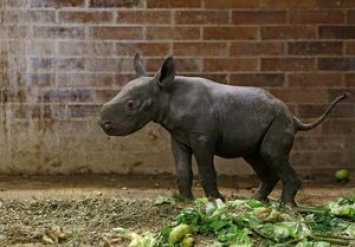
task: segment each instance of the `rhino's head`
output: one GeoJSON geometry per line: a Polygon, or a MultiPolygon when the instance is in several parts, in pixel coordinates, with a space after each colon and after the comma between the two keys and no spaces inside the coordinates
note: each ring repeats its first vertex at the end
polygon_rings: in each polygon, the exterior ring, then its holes
{"type": "Polygon", "coordinates": [[[123,136],[128,135],[144,127],[148,123],[158,117],[160,109],[160,93],[173,85],[175,74],[175,67],[173,59],[170,57],[165,60],[160,70],[156,73],[154,77],[150,77],[146,76],[146,72],[139,54],[137,53],[134,58],[134,65],[137,76],[137,78],[127,83],[114,98],[104,104],[101,110],[101,114],[99,124],[105,132],[107,134],[113,136],[123,136]]]}

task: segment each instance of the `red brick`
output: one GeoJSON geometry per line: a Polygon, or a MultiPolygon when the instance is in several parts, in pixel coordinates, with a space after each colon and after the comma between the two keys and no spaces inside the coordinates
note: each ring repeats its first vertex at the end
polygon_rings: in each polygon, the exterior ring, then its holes
{"type": "Polygon", "coordinates": [[[85,68],[87,71],[94,72],[133,72],[133,63],[131,58],[115,58],[109,57],[107,58],[94,58],[86,59],[86,63],[85,68]]]}
{"type": "Polygon", "coordinates": [[[0,30],[0,37],[2,37],[1,43],[1,47],[3,51],[7,45],[6,46],[7,41],[8,40],[4,39],[8,37],[7,32],[7,27],[4,25],[2,25],[2,28],[0,30]]]}
{"type": "Polygon", "coordinates": [[[118,26],[120,27],[114,26],[98,26],[94,27],[90,27],[89,31],[92,38],[111,40],[133,40],[142,39],[143,37],[143,29],[142,27],[138,27],[118,26]]]}
{"type": "Polygon", "coordinates": [[[350,24],[355,24],[355,10],[348,10],[347,13],[347,23],[350,24]]]}
{"type": "Polygon", "coordinates": [[[320,26],[319,29],[319,38],[324,39],[355,39],[355,26],[341,26],[337,25],[339,26],[320,26]]]}
{"type": "Polygon", "coordinates": [[[8,24],[17,24],[17,26],[20,22],[22,24],[33,23],[54,23],[55,21],[55,11],[49,10],[36,10],[28,9],[24,10],[20,9],[16,9],[14,10],[7,10],[3,21],[8,24]]]}
{"type": "Polygon", "coordinates": [[[346,54],[349,55],[355,55],[355,41],[350,41],[346,42],[346,54]]]}
{"type": "Polygon", "coordinates": [[[139,7],[143,7],[143,1],[141,0],[90,0],[89,5],[90,7],[99,8],[126,8],[139,7]]]}
{"type": "Polygon", "coordinates": [[[239,73],[237,74],[232,74],[230,78],[230,84],[240,86],[246,86],[265,87],[279,87],[283,86],[285,82],[285,78],[284,74],[278,73],[239,73]]]}
{"type": "Polygon", "coordinates": [[[40,118],[42,119],[49,118],[53,119],[54,118],[65,117],[66,115],[65,106],[62,104],[22,104],[20,105],[14,105],[12,111],[13,111],[13,115],[15,118],[24,119],[36,119],[40,118]]]}
{"type": "Polygon", "coordinates": [[[317,28],[314,26],[294,25],[290,25],[292,26],[262,26],[261,29],[261,39],[293,39],[291,40],[298,39],[315,39],[317,35],[317,28]]]}
{"type": "MultiPolygon", "coordinates": [[[[116,85],[122,86],[126,84],[133,79],[136,78],[136,74],[134,73],[118,73],[120,74],[115,74],[115,85],[118,86],[116,85]]],[[[117,89],[116,92],[117,94],[117,89]]]]}
{"type": "Polygon", "coordinates": [[[156,56],[160,57],[169,54],[170,50],[170,45],[169,43],[161,42],[145,42],[147,43],[140,42],[136,43],[130,42],[125,42],[123,43],[117,43],[116,46],[117,55],[122,56],[129,56],[133,57],[136,52],[139,52],[143,57],[148,56],[156,56]]]}
{"type": "Polygon", "coordinates": [[[108,101],[113,98],[113,97],[117,95],[118,91],[119,90],[113,89],[97,89],[96,92],[96,102],[103,103],[108,101]]]}
{"type": "Polygon", "coordinates": [[[117,23],[122,24],[122,23],[135,24],[162,24],[162,22],[165,26],[166,24],[170,24],[172,19],[171,16],[172,16],[171,11],[151,11],[147,10],[141,11],[132,11],[134,10],[126,11],[121,10],[117,12],[117,23]]]}
{"type": "Polygon", "coordinates": [[[321,8],[342,8],[351,7],[355,7],[355,2],[352,0],[318,0],[318,6],[321,8]]]}
{"type": "Polygon", "coordinates": [[[309,8],[313,8],[317,7],[317,0],[286,0],[288,1],[282,0],[261,0],[260,6],[263,8],[273,9],[296,9],[309,8]]]}
{"type": "Polygon", "coordinates": [[[61,103],[59,104],[49,104],[44,106],[44,110],[43,117],[53,119],[60,119],[67,118],[67,109],[66,104],[61,104],[61,103]]]}
{"type": "Polygon", "coordinates": [[[204,27],[203,30],[203,39],[210,40],[253,40],[258,39],[259,34],[259,30],[257,27],[227,26],[217,26],[215,27],[204,27]]]}
{"type": "Polygon", "coordinates": [[[72,89],[52,88],[54,89],[45,90],[41,91],[39,95],[38,96],[40,102],[51,102],[49,103],[56,102],[66,103],[73,102],[71,103],[80,102],[91,102],[93,101],[92,92],[91,90],[85,89],[72,89]]]}
{"type": "MultiPolygon", "coordinates": [[[[299,104],[297,108],[297,116],[307,118],[317,118],[321,116],[329,105],[329,104],[312,105],[310,104],[299,104]]],[[[354,105],[348,104],[339,104],[328,116],[327,118],[351,118],[355,115],[355,110],[354,105]]]]}
{"type": "Polygon", "coordinates": [[[265,42],[237,42],[231,43],[230,54],[233,56],[259,56],[272,55],[270,56],[284,55],[285,51],[284,47],[284,43],[280,42],[267,42],[263,41],[265,42]]]}
{"type": "Polygon", "coordinates": [[[84,69],[84,60],[81,58],[32,58],[32,69],[34,72],[38,71],[59,70],[67,70],[65,71],[72,70],[79,70],[79,71],[84,69]]]}
{"type": "MultiPolygon", "coordinates": [[[[27,101],[28,99],[27,100],[28,95],[25,90],[22,89],[4,88],[2,89],[1,90],[1,103],[23,103],[27,101]]],[[[33,100],[32,98],[31,100],[33,100]]]]}
{"type": "Polygon", "coordinates": [[[205,56],[209,57],[214,56],[220,57],[218,56],[226,56],[227,54],[227,44],[225,43],[193,43],[184,42],[180,43],[174,43],[173,46],[173,54],[176,56],[190,56],[194,57],[199,56],[205,56]]]}
{"type": "Polygon", "coordinates": [[[350,148],[349,149],[354,146],[355,146],[355,136],[351,136],[351,137],[348,136],[345,141],[346,141],[346,146],[350,148]]]}
{"type": "Polygon", "coordinates": [[[341,42],[289,42],[288,45],[288,54],[293,55],[342,55],[343,53],[343,43],[341,42]]]}
{"type": "Polygon", "coordinates": [[[245,24],[249,25],[256,24],[282,24],[286,23],[287,19],[287,13],[284,11],[233,11],[232,14],[232,19],[233,23],[238,25],[241,24],[245,24]]]}
{"type": "Polygon", "coordinates": [[[216,72],[209,73],[203,72],[199,73],[193,72],[188,72],[184,74],[187,76],[196,77],[205,78],[213,81],[219,83],[223,84],[227,84],[228,82],[228,78],[229,78],[227,73],[214,73],[216,72]]]}
{"type": "Polygon", "coordinates": [[[49,7],[53,8],[68,7],[84,7],[85,5],[85,0],[30,0],[30,6],[33,7],[49,7]]]}
{"type": "Polygon", "coordinates": [[[6,4],[6,7],[20,8],[21,7],[28,7],[28,1],[18,0],[12,0],[10,1],[1,1],[0,3],[0,7],[5,7],[6,4]]]}
{"type": "MultiPolygon", "coordinates": [[[[22,25],[21,26],[15,25],[10,25],[8,26],[7,27],[7,37],[9,38],[18,39],[22,39],[27,37],[29,33],[29,28],[31,27],[22,25]]],[[[2,26],[1,28],[3,28],[2,26]]]]}
{"type": "MultiPolygon", "coordinates": [[[[192,72],[197,73],[195,72],[201,71],[201,59],[199,58],[175,58],[174,60],[176,65],[177,73],[181,75],[182,75],[186,72],[192,72]]],[[[146,59],[146,70],[154,73],[159,70],[162,64],[162,60],[160,59],[146,59]]]]}
{"type": "Polygon", "coordinates": [[[111,56],[114,52],[114,44],[111,42],[101,42],[79,41],[75,41],[69,40],[71,41],[58,41],[58,50],[60,55],[71,56],[111,56]]]}
{"type": "MultiPolygon", "coordinates": [[[[0,47],[1,51],[5,53],[5,51],[12,56],[23,56],[23,54],[33,53],[31,48],[31,53],[28,48],[29,46],[29,41],[26,45],[26,41],[22,39],[17,39],[15,40],[11,40],[11,42],[10,42],[8,47],[5,42],[4,40],[3,43],[2,47],[0,47]]],[[[43,47],[44,52],[45,51],[47,47],[43,47]]],[[[6,36],[1,36],[4,37],[6,36]]],[[[5,33],[4,35],[6,35],[5,33]]],[[[34,48],[36,48],[35,46],[34,48]]]]}
{"type": "Polygon", "coordinates": [[[199,27],[179,26],[158,26],[152,27],[148,26],[146,29],[146,35],[147,39],[152,40],[197,40],[201,38],[200,32],[200,28],[199,27]]]}
{"type": "Polygon", "coordinates": [[[201,71],[201,59],[195,58],[177,58],[173,60],[175,60],[176,66],[178,73],[191,72],[201,71]]]}
{"type": "Polygon", "coordinates": [[[344,23],[345,19],[345,14],[341,11],[291,11],[289,14],[289,19],[291,24],[340,24],[344,23]]]}
{"type": "Polygon", "coordinates": [[[217,24],[224,24],[228,23],[229,19],[229,15],[228,11],[207,11],[192,10],[188,11],[176,11],[175,14],[175,22],[178,24],[198,24],[202,25],[217,24]]]}
{"type": "Polygon", "coordinates": [[[55,43],[48,39],[46,40],[34,39],[30,41],[26,41],[27,44],[26,45],[25,51],[27,54],[27,55],[40,57],[41,56],[54,56],[56,53],[56,48],[55,50],[56,45],[55,43]],[[30,46],[30,50],[29,48],[30,46]]]}
{"type": "MultiPolygon", "coordinates": [[[[320,125],[318,128],[315,128],[310,131],[301,131],[297,133],[297,137],[309,137],[322,136],[322,130],[320,125]]],[[[302,119],[301,118],[302,122],[309,123],[315,120],[313,119],[302,119]]],[[[296,110],[292,111],[293,114],[297,113],[296,112],[296,110]]]]}
{"type": "Polygon", "coordinates": [[[355,95],[355,89],[353,88],[340,88],[336,89],[334,88],[330,88],[329,90],[328,88],[328,92],[329,98],[330,100],[334,100],[335,98],[341,96],[339,95],[343,95],[344,92],[347,92],[350,96],[343,102],[346,103],[355,103],[355,97],[352,96],[355,95]]]}
{"type": "Polygon", "coordinates": [[[220,72],[225,71],[252,71],[257,70],[258,64],[258,63],[257,59],[251,58],[227,58],[221,59],[217,58],[219,59],[204,59],[204,66],[203,71],[216,71],[220,72]]]}
{"type": "Polygon", "coordinates": [[[338,136],[343,135],[354,135],[355,133],[355,120],[346,120],[334,119],[330,119],[327,121],[323,122],[322,127],[322,133],[325,135],[334,135],[338,136]]]}
{"type": "Polygon", "coordinates": [[[346,138],[343,137],[345,136],[322,136],[318,137],[314,136],[313,137],[305,136],[298,136],[295,141],[293,148],[293,150],[302,150],[306,151],[321,150],[332,150],[334,151],[339,150],[343,150],[346,144],[346,138]]]}
{"type": "Polygon", "coordinates": [[[56,82],[58,87],[64,88],[65,87],[73,88],[92,87],[112,87],[113,84],[114,86],[114,76],[110,73],[83,73],[74,72],[70,73],[58,73],[56,82]]]}
{"type": "Polygon", "coordinates": [[[41,38],[48,39],[52,38],[53,39],[59,38],[64,39],[83,39],[85,36],[85,27],[74,27],[54,26],[34,26],[33,29],[33,36],[37,38],[41,38]]]}
{"type": "Polygon", "coordinates": [[[70,23],[108,23],[113,21],[113,14],[112,12],[104,11],[94,11],[96,12],[90,11],[60,11],[58,15],[59,22],[70,23]]]}
{"type": "MultiPolygon", "coordinates": [[[[319,164],[320,165],[323,167],[328,167],[326,166],[333,168],[335,164],[344,164],[346,161],[345,154],[344,156],[344,151],[317,151],[319,152],[315,152],[315,165],[319,164]]],[[[330,174],[334,174],[335,171],[334,171],[330,174]]]]}
{"type": "Polygon", "coordinates": [[[81,118],[96,117],[98,116],[100,111],[101,105],[92,104],[88,104],[82,105],[74,104],[76,105],[69,105],[69,107],[70,117],[75,118],[81,118]]]}
{"type": "Polygon", "coordinates": [[[271,88],[270,91],[271,93],[282,100],[287,103],[310,103],[314,104],[319,103],[327,103],[328,97],[328,92],[326,88],[288,88],[276,89],[271,88]]]}
{"type": "MultiPolygon", "coordinates": [[[[28,57],[22,56],[11,56],[10,54],[2,53],[2,56],[7,55],[7,58],[2,58],[2,65],[5,66],[6,71],[8,72],[8,76],[12,77],[11,79],[16,81],[16,82],[20,84],[15,84],[16,87],[20,85],[25,82],[24,80],[18,81],[16,80],[20,80],[20,78],[24,77],[24,74],[18,72],[21,71],[26,71],[29,67],[28,61],[28,57]]],[[[11,41],[8,43],[11,44],[11,41]]]]}
{"type": "MultiPolygon", "coordinates": [[[[345,76],[345,83],[347,87],[350,87],[354,88],[355,86],[355,73],[346,73],[345,76]]],[[[354,97],[353,95],[352,97],[354,97]]]]}
{"type": "Polygon", "coordinates": [[[228,8],[226,9],[235,8],[239,9],[242,8],[254,8],[259,6],[259,0],[205,0],[205,8],[228,8]]]}
{"type": "Polygon", "coordinates": [[[29,82],[31,83],[31,87],[32,86],[44,87],[55,86],[55,74],[53,73],[34,73],[29,75],[29,82]]]}
{"type": "Polygon", "coordinates": [[[37,104],[23,104],[19,105],[13,105],[12,108],[12,113],[14,118],[20,118],[18,119],[25,118],[25,119],[27,118],[31,119],[35,118],[39,118],[42,116],[41,109],[42,108],[44,108],[43,105],[41,106],[37,104]]]}
{"type": "Polygon", "coordinates": [[[173,1],[159,0],[147,0],[147,7],[150,8],[190,8],[201,7],[201,0],[196,0],[192,1],[186,0],[177,0],[173,1]]]}
{"type": "Polygon", "coordinates": [[[315,59],[311,58],[261,58],[261,70],[266,71],[310,71],[315,70],[315,59]]]}
{"type": "MultiPolygon", "coordinates": [[[[314,155],[310,152],[301,152],[297,151],[299,152],[291,152],[290,157],[290,161],[294,168],[298,169],[297,170],[297,172],[299,168],[297,167],[301,167],[306,166],[309,170],[311,164],[314,164],[314,155]]],[[[297,173],[300,174],[300,172],[297,173]]]]}
{"type": "Polygon", "coordinates": [[[332,71],[351,71],[355,70],[355,58],[351,57],[351,58],[346,57],[342,57],[340,58],[318,58],[318,68],[319,70],[332,71]]]}
{"type": "Polygon", "coordinates": [[[317,72],[313,73],[289,73],[287,77],[289,87],[328,87],[326,88],[333,87],[341,87],[345,85],[344,82],[344,74],[342,73],[332,73],[334,72],[326,73],[317,72]]]}

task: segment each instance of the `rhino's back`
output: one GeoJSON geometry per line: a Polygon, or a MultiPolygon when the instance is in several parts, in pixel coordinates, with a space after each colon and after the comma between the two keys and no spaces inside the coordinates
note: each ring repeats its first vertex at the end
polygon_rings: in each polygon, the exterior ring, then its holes
{"type": "Polygon", "coordinates": [[[219,132],[219,139],[217,143],[217,155],[228,158],[246,156],[254,152],[258,149],[263,138],[269,127],[279,112],[287,110],[285,104],[281,101],[273,96],[268,92],[260,88],[222,85],[211,84],[211,94],[214,100],[213,111],[217,117],[219,132]]]}
{"type": "MultiPolygon", "coordinates": [[[[216,154],[222,157],[230,158],[248,155],[254,151],[259,145],[269,127],[279,111],[283,111],[287,109],[283,102],[273,96],[268,92],[260,88],[224,85],[202,78],[178,77],[181,87],[191,95],[196,97],[190,100],[197,104],[208,104],[206,108],[210,108],[208,113],[213,115],[213,121],[218,122],[213,126],[217,126],[215,131],[219,133],[216,142],[216,154]]],[[[206,114],[200,117],[209,120],[212,118],[206,114]]]]}

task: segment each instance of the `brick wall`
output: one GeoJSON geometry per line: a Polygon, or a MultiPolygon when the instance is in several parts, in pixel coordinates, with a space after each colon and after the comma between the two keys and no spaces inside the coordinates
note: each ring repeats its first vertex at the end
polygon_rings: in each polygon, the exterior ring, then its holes
{"type": "MultiPolygon", "coordinates": [[[[294,113],[305,121],[311,121],[323,112],[327,104],[343,91],[349,92],[354,96],[345,103],[338,106],[322,126],[312,131],[299,134],[292,152],[291,160],[295,168],[305,176],[329,174],[335,169],[345,167],[354,169],[355,157],[355,0],[174,0],[2,0],[0,7],[0,88],[1,118],[0,131],[1,173],[55,174],[60,173],[161,173],[174,171],[166,132],[156,125],[152,125],[132,136],[125,138],[107,138],[95,124],[100,105],[116,94],[120,87],[133,77],[132,55],[138,50],[143,55],[148,70],[152,73],[158,69],[163,57],[174,54],[180,74],[207,77],[226,84],[264,87],[286,102],[294,113]]],[[[219,172],[230,174],[250,174],[252,170],[242,161],[228,161],[217,159],[219,172]]]]}

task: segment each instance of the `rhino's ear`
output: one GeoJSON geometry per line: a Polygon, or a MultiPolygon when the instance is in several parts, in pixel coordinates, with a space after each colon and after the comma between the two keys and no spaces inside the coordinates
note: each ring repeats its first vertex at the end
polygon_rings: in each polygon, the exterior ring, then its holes
{"type": "Polygon", "coordinates": [[[174,83],[174,80],[176,71],[175,67],[175,63],[172,57],[168,57],[163,63],[162,67],[161,68],[157,74],[154,76],[155,80],[159,86],[160,87],[168,87],[174,83]]]}
{"type": "Polygon", "coordinates": [[[134,57],[134,66],[137,77],[145,76],[146,75],[146,71],[144,67],[143,62],[141,58],[139,53],[136,53],[134,57]]]}

